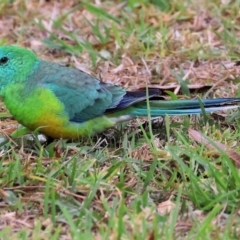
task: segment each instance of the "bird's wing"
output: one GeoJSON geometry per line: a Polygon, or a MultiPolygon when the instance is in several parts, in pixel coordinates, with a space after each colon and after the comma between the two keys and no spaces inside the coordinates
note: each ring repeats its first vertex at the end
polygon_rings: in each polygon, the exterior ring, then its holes
{"type": "MultiPolygon", "coordinates": [[[[114,85],[110,83],[105,83],[100,81],[94,77],[82,71],[60,65],[55,63],[42,61],[41,62],[37,69],[29,78],[28,86],[33,88],[36,86],[49,88],[64,106],[66,111],[69,116],[70,121],[77,122],[83,122],[108,112],[113,112],[127,107],[135,103],[146,99],[146,89],[141,89],[138,91],[130,92],[123,89],[122,87],[114,85]]],[[[158,89],[149,89],[149,97],[155,97],[160,93],[158,89]]]]}
{"type": "Polygon", "coordinates": [[[81,71],[59,65],[54,63],[42,61],[35,72],[30,76],[29,85],[30,88],[36,86],[49,88],[64,106],[65,110],[69,116],[70,121],[79,122],[83,122],[95,117],[102,115],[108,109],[115,108],[119,104],[127,92],[122,88],[109,83],[105,83],[81,71]]]}

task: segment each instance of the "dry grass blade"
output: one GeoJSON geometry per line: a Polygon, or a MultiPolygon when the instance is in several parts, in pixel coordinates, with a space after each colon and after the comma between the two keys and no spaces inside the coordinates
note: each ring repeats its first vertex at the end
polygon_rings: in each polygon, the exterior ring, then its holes
{"type": "Polygon", "coordinates": [[[188,130],[188,131],[190,138],[191,138],[195,141],[201,144],[203,144],[209,149],[215,149],[216,147],[216,146],[227,152],[228,155],[233,162],[236,167],[239,168],[240,168],[240,154],[239,154],[235,151],[227,146],[223,144],[212,140],[212,142],[211,142],[205,138],[204,137],[201,133],[195,130],[191,129],[188,130]]]}

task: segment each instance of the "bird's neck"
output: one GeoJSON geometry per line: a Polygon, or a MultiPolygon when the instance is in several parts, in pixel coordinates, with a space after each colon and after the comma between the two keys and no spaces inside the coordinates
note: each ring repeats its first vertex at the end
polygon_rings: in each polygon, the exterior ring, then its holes
{"type": "Polygon", "coordinates": [[[23,86],[24,89],[24,85],[27,85],[29,81],[35,74],[36,73],[41,62],[41,60],[37,59],[36,61],[32,62],[27,65],[20,71],[13,71],[10,78],[5,83],[0,86],[0,96],[4,98],[6,93],[6,89],[17,84],[19,85],[19,84],[23,86]]]}

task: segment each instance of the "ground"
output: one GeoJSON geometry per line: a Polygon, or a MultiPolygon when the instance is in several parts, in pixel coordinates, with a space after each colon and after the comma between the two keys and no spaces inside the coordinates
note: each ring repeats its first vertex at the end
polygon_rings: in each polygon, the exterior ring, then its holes
{"type": "MultiPolygon", "coordinates": [[[[54,140],[53,142],[38,139],[37,132],[16,138],[8,136],[19,127],[1,102],[0,125],[2,139],[10,138],[9,142],[2,144],[0,154],[0,239],[192,239],[239,239],[240,161],[240,124],[238,111],[221,112],[195,117],[190,116],[174,118],[154,119],[138,119],[123,124],[92,138],[79,141],[54,140]]],[[[135,89],[147,86],[162,89],[164,97],[169,99],[184,98],[195,98],[236,97],[240,95],[239,86],[239,52],[240,20],[239,1],[223,0],[134,0],[122,1],[118,0],[72,1],[56,1],[0,0],[0,45],[18,45],[29,48],[41,58],[77,68],[96,76],[104,81],[111,82],[129,89],[135,89]]]]}

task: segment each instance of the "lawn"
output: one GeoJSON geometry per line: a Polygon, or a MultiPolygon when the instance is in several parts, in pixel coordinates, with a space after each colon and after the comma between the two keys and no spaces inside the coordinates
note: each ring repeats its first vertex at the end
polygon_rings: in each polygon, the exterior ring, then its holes
{"type": "MultiPolygon", "coordinates": [[[[14,136],[15,131],[20,128],[1,101],[0,118],[1,143],[0,156],[0,239],[52,239],[149,239],[240,239],[240,171],[240,123],[238,110],[224,111],[208,114],[203,112],[202,116],[168,117],[155,119],[145,118],[137,119],[121,124],[94,137],[70,141],[59,139],[47,141],[44,135],[40,140],[38,130],[26,135],[23,129],[18,137],[14,136]]],[[[240,56],[240,0],[127,0],[93,0],[89,1],[65,0],[57,1],[0,0],[0,45],[17,45],[28,48],[35,52],[40,58],[80,69],[97,77],[106,82],[111,82],[131,90],[147,86],[160,88],[165,99],[175,99],[233,97],[240,96],[240,56]]]]}

